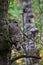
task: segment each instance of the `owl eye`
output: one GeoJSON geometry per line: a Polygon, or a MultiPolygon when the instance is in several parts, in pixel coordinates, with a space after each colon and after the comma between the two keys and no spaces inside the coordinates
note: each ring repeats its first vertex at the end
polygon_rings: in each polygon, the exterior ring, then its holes
{"type": "Polygon", "coordinates": [[[33,18],[35,16],[31,15],[30,18],[33,18]]]}
{"type": "Polygon", "coordinates": [[[31,20],[29,18],[28,22],[31,23],[31,20]]]}

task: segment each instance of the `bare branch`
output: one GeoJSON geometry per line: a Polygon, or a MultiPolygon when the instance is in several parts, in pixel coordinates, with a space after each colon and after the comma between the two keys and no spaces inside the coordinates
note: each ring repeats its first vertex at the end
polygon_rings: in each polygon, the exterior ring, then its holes
{"type": "Polygon", "coordinates": [[[21,58],[30,58],[41,59],[41,57],[34,56],[30,55],[21,55],[17,57],[12,59],[11,62],[11,64],[15,61],[21,58]]]}

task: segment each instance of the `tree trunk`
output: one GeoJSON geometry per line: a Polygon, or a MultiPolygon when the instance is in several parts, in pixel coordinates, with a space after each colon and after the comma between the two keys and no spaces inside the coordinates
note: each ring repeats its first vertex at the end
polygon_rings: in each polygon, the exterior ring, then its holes
{"type": "MultiPolygon", "coordinates": [[[[8,0],[0,0],[0,36],[3,30],[3,26],[5,23],[7,19],[7,14],[8,10],[9,2],[8,0]]],[[[2,52],[2,54],[0,54],[0,62],[1,65],[9,65],[9,60],[7,56],[7,53],[4,53],[7,51],[3,52],[4,51],[0,51],[0,53],[2,52]]]]}
{"type": "MultiPolygon", "coordinates": [[[[25,49],[26,53],[26,54],[31,55],[35,56],[34,55],[36,56],[36,51],[34,38],[36,33],[37,33],[38,30],[37,29],[35,26],[34,20],[34,16],[32,10],[32,5],[31,0],[24,0],[22,1],[23,11],[23,22],[24,32],[26,35],[31,37],[32,38],[28,39],[24,37],[24,40],[25,44],[23,45],[25,49]],[[34,50],[34,51],[33,52],[33,50],[34,50]]],[[[36,64],[37,62],[38,64],[39,65],[39,63],[36,59],[29,58],[31,59],[26,59],[27,63],[27,65],[35,65],[34,60],[36,60],[36,64]]]]}

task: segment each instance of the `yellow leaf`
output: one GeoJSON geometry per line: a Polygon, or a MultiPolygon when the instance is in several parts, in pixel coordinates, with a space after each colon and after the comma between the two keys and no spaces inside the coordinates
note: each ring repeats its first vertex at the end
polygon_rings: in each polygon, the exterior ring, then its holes
{"type": "Polygon", "coordinates": [[[22,63],[22,59],[20,59],[15,61],[20,64],[22,63]]]}

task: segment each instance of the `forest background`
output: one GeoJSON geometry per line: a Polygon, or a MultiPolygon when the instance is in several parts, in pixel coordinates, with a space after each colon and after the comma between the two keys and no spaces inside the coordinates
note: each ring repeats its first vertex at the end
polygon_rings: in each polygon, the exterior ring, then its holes
{"type": "MultiPolygon", "coordinates": [[[[34,16],[35,23],[37,28],[38,28],[39,32],[40,33],[36,35],[35,38],[36,39],[35,44],[36,47],[39,51],[40,57],[41,55],[41,60],[40,61],[41,65],[43,65],[43,0],[32,0],[32,5],[34,16]]],[[[8,19],[16,19],[18,22],[18,24],[21,30],[23,31],[23,26],[22,13],[22,5],[20,0],[10,0],[10,4],[8,10],[8,19]]],[[[15,65],[13,64],[17,65],[20,64],[18,65],[23,65],[24,64],[23,60],[24,59],[20,59],[18,60],[11,65],[15,65]],[[23,63],[23,64],[22,64],[22,63],[23,63]]],[[[12,50],[12,58],[17,56],[21,54],[21,52],[15,51],[17,52],[13,52],[12,50]]],[[[22,52],[22,54],[23,54],[23,53],[22,52]]]]}

